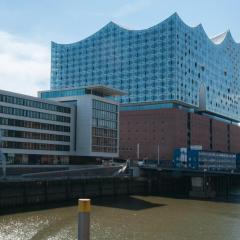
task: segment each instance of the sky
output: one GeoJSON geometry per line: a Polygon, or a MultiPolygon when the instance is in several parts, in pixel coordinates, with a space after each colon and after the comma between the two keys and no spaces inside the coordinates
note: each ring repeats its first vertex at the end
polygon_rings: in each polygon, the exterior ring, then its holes
{"type": "Polygon", "coordinates": [[[209,37],[212,37],[227,30],[230,30],[236,42],[240,42],[240,0],[234,0],[153,0],[39,0],[0,0],[0,89],[36,96],[38,90],[46,90],[50,88],[50,67],[51,51],[50,46],[52,41],[60,43],[69,43],[81,40],[97,31],[110,21],[132,29],[144,29],[152,26],[162,21],[174,13],[177,12],[184,22],[191,26],[195,26],[201,23],[209,37]]]}

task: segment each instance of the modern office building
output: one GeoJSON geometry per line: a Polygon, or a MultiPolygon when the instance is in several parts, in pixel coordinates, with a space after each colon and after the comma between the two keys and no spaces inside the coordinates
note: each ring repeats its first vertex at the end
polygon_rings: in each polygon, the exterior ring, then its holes
{"type": "Polygon", "coordinates": [[[51,163],[68,163],[69,155],[73,154],[72,142],[74,141],[74,108],[65,104],[56,102],[43,100],[33,97],[1,90],[0,91],[0,127],[2,142],[1,150],[6,156],[8,163],[22,164],[51,163]]]}
{"type": "Polygon", "coordinates": [[[76,114],[75,118],[76,124],[76,131],[75,129],[76,138],[74,148],[77,155],[82,156],[115,158],[119,156],[119,104],[110,99],[115,96],[120,96],[124,94],[124,92],[100,85],[96,86],[92,86],[75,88],[58,90],[54,90],[39,92],[39,97],[65,103],[76,107],[76,114]]]}
{"type": "Polygon", "coordinates": [[[206,34],[202,26],[191,27],[186,25],[176,13],[166,20],[154,26],[144,30],[129,30],[111,22],[91,36],[81,41],[70,44],[64,44],[52,43],[51,90],[73,87],[102,84],[126,91],[127,95],[120,97],[120,103],[127,104],[146,104],[145,109],[152,109],[152,104],[167,103],[175,103],[189,107],[199,111],[210,113],[236,121],[240,121],[240,45],[235,42],[229,31],[210,39],[206,34]]]}
{"type": "Polygon", "coordinates": [[[79,157],[105,157],[109,158],[118,157],[119,149],[119,108],[118,103],[106,98],[113,95],[123,94],[122,92],[102,86],[94,86],[86,88],[74,89],[59,92],[53,91],[47,91],[39,93],[41,98],[33,97],[0,90],[0,130],[2,142],[0,148],[5,155],[9,164],[65,164],[79,162],[79,157]],[[48,98],[56,99],[54,101],[48,98]]]}

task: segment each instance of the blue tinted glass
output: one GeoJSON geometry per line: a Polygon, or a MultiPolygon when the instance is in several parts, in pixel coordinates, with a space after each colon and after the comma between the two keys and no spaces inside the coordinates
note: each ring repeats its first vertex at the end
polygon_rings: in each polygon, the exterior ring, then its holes
{"type": "Polygon", "coordinates": [[[234,42],[229,32],[220,35],[212,39],[208,38],[201,25],[194,28],[188,26],[175,14],[163,22],[145,30],[127,30],[111,22],[93,35],[82,41],[71,44],[62,44],[52,43],[51,90],[101,84],[124,90],[128,95],[117,98],[121,103],[142,103],[174,101],[183,103],[194,108],[199,108],[233,119],[240,120],[240,106],[239,102],[240,82],[240,46],[234,42]]]}

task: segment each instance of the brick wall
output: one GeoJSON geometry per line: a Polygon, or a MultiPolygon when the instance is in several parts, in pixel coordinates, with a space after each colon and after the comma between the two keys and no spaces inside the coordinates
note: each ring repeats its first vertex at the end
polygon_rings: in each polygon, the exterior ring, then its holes
{"type": "Polygon", "coordinates": [[[177,109],[161,109],[157,110],[127,111],[120,112],[120,157],[126,159],[137,159],[137,143],[140,147],[140,159],[146,158],[151,159],[157,159],[157,147],[159,143],[160,159],[165,160],[170,160],[172,159],[174,148],[187,147],[189,142],[192,145],[202,145],[204,150],[220,151],[225,152],[240,152],[240,127],[234,125],[230,125],[221,121],[215,120],[210,120],[209,117],[200,115],[195,113],[188,113],[185,111],[177,109]],[[190,120],[190,127],[189,129],[188,122],[190,120]]]}

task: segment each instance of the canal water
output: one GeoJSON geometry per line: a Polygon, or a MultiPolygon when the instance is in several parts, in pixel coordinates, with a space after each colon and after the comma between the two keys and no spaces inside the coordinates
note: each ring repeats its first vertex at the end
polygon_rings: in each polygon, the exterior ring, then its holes
{"type": "MultiPolygon", "coordinates": [[[[94,201],[91,214],[91,239],[102,240],[123,240],[127,239],[138,240],[240,240],[240,203],[234,203],[213,202],[193,200],[165,198],[154,196],[129,196],[131,197],[111,198],[105,198],[101,200],[94,201]]],[[[76,239],[77,233],[77,206],[72,206],[45,210],[5,215],[0,217],[0,240],[69,240],[76,239]]]]}

